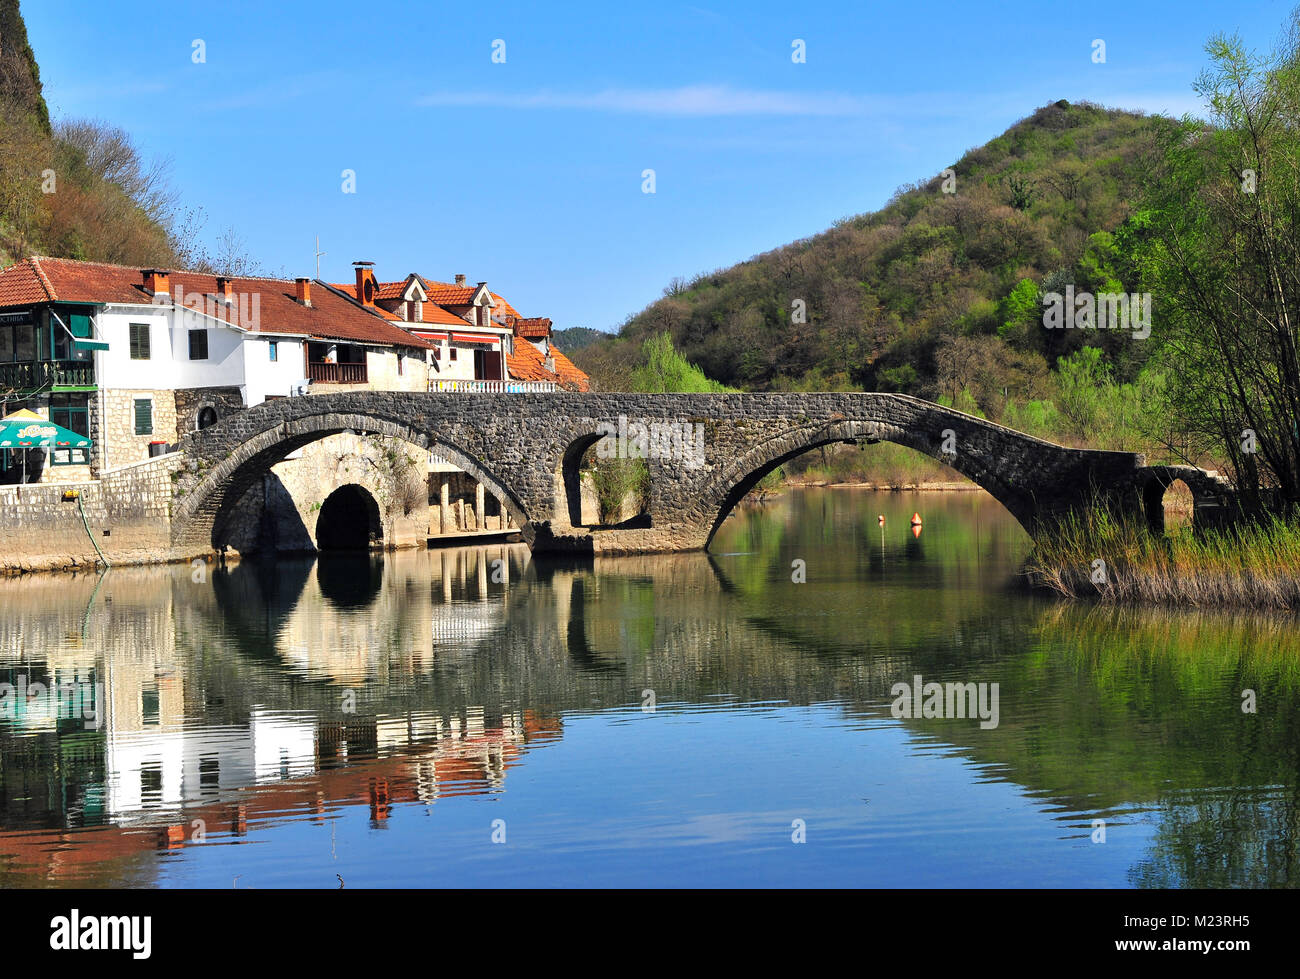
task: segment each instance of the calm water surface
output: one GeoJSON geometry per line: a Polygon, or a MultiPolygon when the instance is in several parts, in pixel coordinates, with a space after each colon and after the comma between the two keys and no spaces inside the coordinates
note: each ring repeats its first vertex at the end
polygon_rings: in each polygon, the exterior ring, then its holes
{"type": "Polygon", "coordinates": [[[1289,886],[1299,881],[1300,630],[1284,619],[1065,606],[1014,587],[1030,542],[1006,512],[982,493],[909,495],[809,489],[736,514],[716,540],[713,553],[553,563],[514,546],[242,565],[195,578],[188,567],[0,580],[0,740],[0,886],[281,887],[522,885],[1289,886]],[[998,727],[963,718],[894,718],[891,687],[919,675],[929,681],[999,684],[998,727]],[[1258,712],[1243,713],[1243,690],[1255,691],[1258,712]],[[913,509],[925,517],[919,538],[907,526],[913,509]]]}

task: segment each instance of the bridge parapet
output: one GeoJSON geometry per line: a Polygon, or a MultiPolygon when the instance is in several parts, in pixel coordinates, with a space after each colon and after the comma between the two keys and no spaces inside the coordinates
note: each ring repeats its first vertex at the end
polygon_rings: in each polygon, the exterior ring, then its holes
{"type": "Polygon", "coordinates": [[[888,393],[768,394],[476,393],[472,398],[458,393],[347,392],[278,400],[241,412],[182,440],[186,460],[178,479],[173,535],[178,548],[202,551],[219,543],[222,519],[255,478],[301,445],[339,431],[367,432],[402,439],[434,452],[473,475],[501,499],[528,540],[538,548],[598,551],[687,550],[706,546],[731,509],[767,472],[805,451],[836,442],[891,441],[941,459],[995,496],[1033,534],[1043,521],[1084,505],[1100,494],[1140,507],[1142,490],[1155,476],[1140,476],[1144,460],[1135,453],[1070,449],[913,397],[888,393]],[[594,532],[582,527],[573,503],[577,468],[585,451],[605,435],[635,454],[644,447],[651,480],[649,527],[594,532]]]}

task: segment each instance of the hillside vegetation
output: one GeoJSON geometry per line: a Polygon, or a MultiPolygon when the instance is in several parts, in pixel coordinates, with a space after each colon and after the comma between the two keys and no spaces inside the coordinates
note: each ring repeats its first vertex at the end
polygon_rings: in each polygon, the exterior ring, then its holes
{"type": "Polygon", "coordinates": [[[734,267],[670,283],[664,297],[627,321],[618,338],[586,349],[580,356],[600,375],[622,360],[637,359],[641,343],[652,334],[668,332],[682,354],[720,382],[746,389],[845,389],[896,390],[933,398],[968,388],[984,409],[998,412],[1003,389],[1028,399],[1043,393],[1048,366],[1089,340],[1101,341],[1120,381],[1135,378],[1145,353],[1132,337],[1043,330],[1037,293],[1072,282],[1079,288],[1118,289],[1125,271],[1114,234],[1129,216],[1147,157],[1168,120],[1062,101],[1043,107],[984,146],[968,151],[954,166],[945,191],[945,174],[902,189],[881,211],[844,219],[825,232],[757,256],[734,267]],[[969,377],[974,360],[984,378],[969,377]]]}
{"type": "Polygon", "coordinates": [[[217,237],[215,251],[210,253],[198,239],[206,220],[202,209],[179,207],[177,193],[169,186],[167,161],[145,159],[127,132],[97,120],[71,119],[51,121],[37,64],[17,0],[0,0],[0,268],[33,254],[136,265],[160,265],[245,275],[259,270],[247,256],[242,239],[230,228],[217,237]]]}

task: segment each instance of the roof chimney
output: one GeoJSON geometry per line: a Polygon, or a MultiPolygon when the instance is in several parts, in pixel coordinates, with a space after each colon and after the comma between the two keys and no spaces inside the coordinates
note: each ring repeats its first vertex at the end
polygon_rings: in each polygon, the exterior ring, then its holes
{"type": "Polygon", "coordinates": [[[310,298],[310,279],[306,277],[299,277],[295,279],[296,293],[295,297],[297,302],[302,306],[310,308],[312,304],[310,298]]]}
{"type": "Polygon", "coordinates": [[[362,305],[371,307],[375,305],[377,289],[376,279],[373,270],[374,263],[369,261],[357,261],[353,263],[356,273],[356,289],[357,299],[362,305]]]}
{"type": "Polygon", "coordinates": [[[144,289],[152,295],[165,294],[169,291],[169,271],[160,269],[142,269],[144,289]]]}
{"type": "Polygon", "coordinates": [[[233,304],[232,281],[229,277],[219,276],[216,280],[217,296],[227,305],[233,304]]]}
{"type": "Polygon", "coordinates": [[[463,274],[455,274],[455,284],[458,286],[464,286],[466,282],[466,276],[463,274]]]}

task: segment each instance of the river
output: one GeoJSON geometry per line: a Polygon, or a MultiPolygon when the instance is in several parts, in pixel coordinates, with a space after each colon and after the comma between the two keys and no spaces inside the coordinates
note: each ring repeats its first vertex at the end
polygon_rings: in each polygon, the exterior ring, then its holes
{"type": "Polygon", "coordinates": [[[807,488],[737,512],[717,536],[711,552],[559,562],[533,558],[522,544],[204,568],[119,568],[105,574],[0,579],[0,725],[0,885],[213,887],[734,885],[1199,887],[1295,885],[1300,848],[1300,631],[1288,620],[1259,616],[1097,608],[1024,592],[1016,576],[1031,544],[1014,520],[984,493],[905,494],[807,488]],[[972,691],[968,712],[920,701],[931,682],[972,691]]]}

